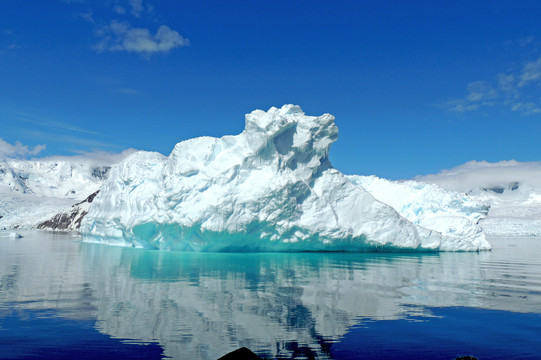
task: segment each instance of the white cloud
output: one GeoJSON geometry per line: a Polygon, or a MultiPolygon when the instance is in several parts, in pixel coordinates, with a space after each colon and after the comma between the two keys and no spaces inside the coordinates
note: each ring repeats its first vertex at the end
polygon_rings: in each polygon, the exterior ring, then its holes
{"type": "Polygon", "coordinates": [[[450,110],[458,112],[467,112],[475,110],[482,106],[492,105],[494,100],[499,97],[498,91],[491,86],[487,81],[475,81],[467,85],[467,96],[463,99],[453,100],[448,103],[450,110]]]}
{"type": "Polygon", "coordinates": [[[131,10],[131,14],[136,17],[138,18],[141,17],[141,13],[142,13],[144,9],[142,0],[130,0],[131,10]]]}
{"type": "Polygon", "coordinates": [[[126,8],[122,6],[118,5],[115,5],[113,9],[115,13],[116,13],[120,15],[124,15],[126,12],[126,8]]]}
{"type": "Polygon", "coordinates": [[[99,135],[97,132],[89,130],[72,125],[68,123],[57,121],[52,120],[31,114],[23,112],[14,112],[12,116],[15,120],[37,125],[41,127],[58,129],[65,130],[71,132],[86,134],[91,135],[99,135]]]}
{"type": "Polygon", "coordinates": [[[518,84],[519,87],[523,87],[529,83],[532,82],[541,80],[541,57],[535,61],[530,62],[525,64],[522,70],[520,77],[520,81],[518,84]]]}
{"type": "Polygon", "coordinates": [[[464,100],[452,100],[447,103],[447,105],[451,111],[460,112],[460,113],[464,112],[468,112],[476,110],[480,107],[480,104],[473,104],[468,102],[464,100]]]}
{"type": "Polygon", "coordinates": [[[86,21],[90,23],[95,23],[95,22],[92,11],[87,11],[89,12],[80,13],[79,16],[86,21]]]}
{"type": "Polygon", "coordinates": [[[161,25],[153,36],[147,28],[136,28],[125,22],[113,21],[108,25],[98,30],[97,35],[102,39],[96,46],[97,51],[124,51],[144,54],[149,56],[155,53],[165,53],[175,48],[189,45],[189,40],[184,38],[177,32],[165,25],[161,25]]]}
{"type": "Polygon", "coordinates": [[[516,77],[511,74],[500,73],[496,77],[497,84],[498,88],[503,95],[505,99],[512,100],[520,98],[520,93],[515,85],[516,81],[516,77]]]}
{"type": "Polygon", "coordinates": [[[17,140],[14,145],[7,142],[0,137],[0,159],[25,157],[32,155],[36,155],[46,149],[46,145],[38,145],[33,148],[30,148],[26,145],[24,145],[17,140]]]}
{"type": "Polygon", "coordinates": [[[471,161],[451,169],[443,170],[439,173],[415,177],[415,180],[438,185],[446,189],[463,192],[468,192],[473,189],[485,188],[489,187],[506,185],[517,182],[528,185],[541,190],[541,162],[519,162],[515,160],[510,160],[493,163],[482,161],[471,161]]]}
{"type": "Polygon", "coordinates": [[[541,113],[541,107],[537,104],[533,102],[527,102],[525,103],[520,102],[513,104],[511,108],[512,111],[520,112],[526,115],[530,115],[537,114],[541,113]]]}
{"type": "Polygon", "coordinates": [[[477,81],[471,83],[467,85],[467,89],[468,93],[467,100],[471,102],[481,102],[494,99],[498,97],[498,93],[488,82],[484,81],[477,81]]]}

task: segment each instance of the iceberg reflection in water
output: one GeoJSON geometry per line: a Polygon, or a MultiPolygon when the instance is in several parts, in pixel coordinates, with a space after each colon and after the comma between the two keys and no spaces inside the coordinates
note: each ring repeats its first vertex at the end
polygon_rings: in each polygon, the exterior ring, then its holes
{"type": "Polygon", "coordinates": [[[302,354],[319,358],[330,358],[333,344],[349,337],[354,329],[382,320],[426,319],[434,315],[430,307],[453,307],[458,306],[539,314],[541,307],[541,261],[534,256],[541,249],[538,241],[526,238],[512,241],[496,240],[493,252],[418,254],[282,253],[252,254],[198,253],[163,252],[83,243],[74,237],[29,231],[22,239],[0,241],[0,321],[18,311],[52,309],[58,317],[81,321],[94,320],[96,330],[112,337],[140,343],[158,343],[163,347],[165,355],[175,358],[213,359],[244,345],[264,357],[287,357],[302,354]]]}

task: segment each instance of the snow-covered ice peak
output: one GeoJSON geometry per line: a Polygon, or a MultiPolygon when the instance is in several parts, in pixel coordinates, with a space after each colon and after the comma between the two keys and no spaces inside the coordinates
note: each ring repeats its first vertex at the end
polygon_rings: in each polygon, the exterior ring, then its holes
{"type": "Polygon", "coordinates": [[[208,177],[212,177],[234,167],[255,168],[271,164],[282,170],[287,169],[301,173],[306,178],[317,172],[322,164],[328,165],[328,155],[330,146],[338,138],[338,130],[334,123],[334,116],[326,114],[319,117],[313,116],[306,116],[298,106],[292,105],[286,105],[279,109],[274,107],[267,112],[256,110],[246,115],[245,124],[245,130],[238,136],[225,136],[221,138],[201,137],[187,140],[177,144],[171,154],[170,171],[184,175],[192,175],[201,171],[208,177]]]}
{"type": "Polygon", "coordinates": [[[242,134],[220,138],[202,137],[179,142],[168,157],[153,152],[136,152],[112,169],[109,177],[91,206],[81,226],[81,232],[87,241],[96,241],[129,246],[177,250],[206,251],[275,251],[326,250],[355,251],[377,249],[481,250],[491,248],[486,241],[476,242],[444,236],[440,233],[414,224],[398,214],[393,208],[375,199],[367,192],[331,166],[328,157],[330,147],[339,135],[332,115],[308,116],[296,105],[286,105],[281,108],[271,108],[268,112],[256,110],[246,116],[246,125],[242,134]]]}

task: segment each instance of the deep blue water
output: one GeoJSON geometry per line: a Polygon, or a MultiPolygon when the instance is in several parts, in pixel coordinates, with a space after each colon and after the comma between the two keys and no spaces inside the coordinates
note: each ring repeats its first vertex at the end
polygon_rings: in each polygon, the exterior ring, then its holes
{"type": "Polygon", "coordinates": [[[107,359],[111,358],[118,359],[160,359],[164,357],[162,346],[156,343],[144,344],[130,344],[101,333],[95,329],[96,320],[71,320],[57,315],[53,310],[27,310],[25,311],[16,311],[0,320],[0,359],[107,359]]]}
{"type": "Polygon", "coordinates": [[[262,357],[310,359],[452,359],[461,355],[473,355],[481,359],[541,359],[541,241],[535,238],[493,239],[494,251],[479,253],[407,254],[346,254],[342,253],[274,254],[201,254],[152,251],[82,243],[78,237],[28,231],[22,239],[0,238],[0,359],[69,359],[76,358],[157,359],[166,357],[182,359],[215,359],[241,346],[246,346],[262,357]]]}
{"type": "Polygon", "coordinates": [[[462,307],[447,307],[445,308],[425,308],[435,317],[414,316],[398,320],[385,320],[354,326],[340,341],[330,349],[334,359],[390,359],[394,358],[407,359],[453,359],[460,356],[473,355],[480,359],[541,359],[541,315],[535,314],[462,307]]]}

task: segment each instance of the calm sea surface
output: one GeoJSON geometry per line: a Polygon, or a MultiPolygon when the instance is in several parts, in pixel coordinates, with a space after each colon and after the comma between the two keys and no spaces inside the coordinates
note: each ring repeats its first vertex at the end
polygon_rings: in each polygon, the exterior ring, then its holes
{"type": "Polygon", "coordinates": [[[174,253],[82,243],[78,236],[40,232],[21,232],[23,239],[0,238],[0,359],[92,359],[96,358],[137,359],[215,359],[243,345],[265,358],[330,359],[449,359],[470,354],[482,359],[541,359],[541,238],[493,238],[494,251],[478,253],[405,254],[287,253],[254,254],[174,253]]]}

